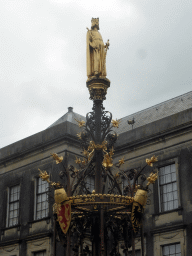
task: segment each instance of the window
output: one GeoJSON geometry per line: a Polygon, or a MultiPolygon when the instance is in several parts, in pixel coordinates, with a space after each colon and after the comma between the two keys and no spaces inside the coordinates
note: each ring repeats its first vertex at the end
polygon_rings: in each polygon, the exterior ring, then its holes
{"type": "Polygon", "coordinates": [[[94,176],[88,176],[86,179],[86,186],[88,190],[92,193],[92,192],[95,188],[95,180],[94,176]]]}
{"type": "Polygon", "coordinates": [[[46,251],[44,250],[45,251],[34,252],[34,256],[46,256],[46,251]]]}
{"type": "Polygon", "coordinates": [[[163,211],[167,211],[172,210],[178,208],[178,195],[177,188],[176,173],[176,169],[175,164],[173,164],[160,168],[159,173],[159,178],[160,198],[160,210],[163,211]]]}
{"type": "Polygon", "coordinates": [[[126,179],[128,178],[122,177],[121,176],[122,190],[123,195],[130,195],[131,197],[130,190],[130,185],[131,187],[133,186],[134,178],[130,176],[133,174],[129,175],[128,174],[129,181],[126,179]]]}
{"type": "Polygon", "coordinates": [[[7,224],[8,227],[14,226],[18,224],[19,214],[19,208],[20,190],[20,186],[18,185],[16,186],[14,186],[9,189],[8,200],[8,207],[7,211],[8,215],[7,224]]]}
{"type": "Polygon", "coordinates": [[[179,243],[177,244],[175,244],[162,246],[162,255],[165,256],[181,256],[181,247],[179,243]]]}
{"type": "Polygon", "coordinates": [[[123,194],[127,194],[126,193],[125,191],[128,185],[128,180],[123,177],[122,178],[122,190],[123,194]]]}
{"type": "Polygon", "coordinates": [[[40,178],[37,179],[36,194],[36,200],[35,219],[37,220],[48,216],[48,197],[47,193],[48,189],[48,183],[40,178]]]}

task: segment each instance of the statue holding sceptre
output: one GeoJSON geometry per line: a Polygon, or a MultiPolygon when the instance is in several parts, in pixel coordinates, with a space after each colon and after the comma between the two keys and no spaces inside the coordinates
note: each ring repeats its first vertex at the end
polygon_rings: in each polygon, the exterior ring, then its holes
{"type": "Polygon", "coordinates": [[[101,78],[105,78],[107,74],[106,71],[106,57],[107,51],[109,48],[109,39],[105,45],[102,38],[102,37],[98,30],[99,30],[99,18],[92,18],[91,23],[91,30],[88,29],[87,36],[87,73],[88,79],[91,78],[95,77],[96,78],[100,77],[101,78]]]}

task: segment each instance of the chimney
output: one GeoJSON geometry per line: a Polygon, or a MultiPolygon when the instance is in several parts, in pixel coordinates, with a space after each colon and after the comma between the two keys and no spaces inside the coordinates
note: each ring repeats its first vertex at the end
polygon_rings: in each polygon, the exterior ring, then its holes
{"type": "Polygon", "coordinates": [[[68,112],[73,112],[73,107],[68,107],[68,112]]]}

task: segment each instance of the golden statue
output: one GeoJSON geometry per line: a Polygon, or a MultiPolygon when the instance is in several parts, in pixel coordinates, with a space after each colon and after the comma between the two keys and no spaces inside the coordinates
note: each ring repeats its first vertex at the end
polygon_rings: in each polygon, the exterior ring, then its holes
{"type": "Polygon", "coordinates": [[[109,45],[109,39],[105,45],[104,44],[102,37],[98,30],[99,30],[99,18],[92,18],[91,23],[91,30],[88,29],[87,36],[87,73],[88,79],[94,77],[100,77],[105,78],[107,74],[106,71],[106,56],[109,45]]]}

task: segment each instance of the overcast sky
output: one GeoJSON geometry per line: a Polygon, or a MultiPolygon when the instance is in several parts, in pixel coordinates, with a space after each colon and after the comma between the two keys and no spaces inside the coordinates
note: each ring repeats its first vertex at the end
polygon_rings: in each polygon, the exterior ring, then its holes
{"type": "Polygon", "coordinates": [[[69,106],[74,107],[74,112],[84,115],[91,110],[92,106],[86,86],[86,27],[91,27],[91,17],[99,17],[100,23],[100,32],[104,41],[110,40],[110,46],[107,56],[107,76],[111,81],[111,86],[108,91],[107,99],[104,103],[105,109],[112,112],[114,118],[120,118],[185,93],[192,90],[192,0],[99,0],[95,1],[73,0],[0,0],[0,85],[1,90],[0,113],[0,148],[41,131],[45,129],[67,112],[69,106]]]}

